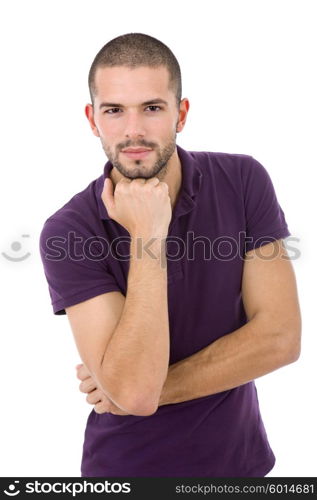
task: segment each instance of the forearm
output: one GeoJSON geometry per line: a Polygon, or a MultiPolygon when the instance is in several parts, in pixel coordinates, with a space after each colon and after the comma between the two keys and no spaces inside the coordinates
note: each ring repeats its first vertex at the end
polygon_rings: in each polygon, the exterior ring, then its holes
{"type": "Polygon", "coordinates": [[[173,404],[210,395],[237,387],[292,362],[292,358],[285,347],[285,340],[281,334],[274,331],[268,320],[255,316],[247,324],[231,333],[222,337],[198,352],[170,366],[166,380],[160,398],[159,405],[173,404]]]}
{"type": "MultiPolygon", "coordinates": [[[[147,407],[155,411],[168,370],[169,356],[169,331],[167,289],[167,274],[166,265],[162,265],[160,249],[153,247],[156,259],[145,253],[140,257],[136,252],[135,240],[131,237],[131,252],[125,304],[119,321],[106,349],[102,364],[103,378],[107,389],[119,406],[137,409],[147,407]]],[[[163,262],[165,263],[165,252],[163,262]]]]}

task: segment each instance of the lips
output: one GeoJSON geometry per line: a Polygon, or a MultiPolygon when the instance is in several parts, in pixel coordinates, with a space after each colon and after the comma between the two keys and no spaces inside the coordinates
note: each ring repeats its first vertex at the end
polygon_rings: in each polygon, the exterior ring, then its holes
{"type": "Polygon", "coordinates": [[[126,153],[138,153],[152,150],[148,148],[127,148],[122,150],[122,151],[126,153]]]}
{"type": "Polygon", "coordinates": [[[144,158],[149,155],[152,151],[152,149],[138,148],[132,149],[134,148],[128,148],[124,150],[122,150],[122,153],[126,155],[129,158],[139,159],[144,158]]]}

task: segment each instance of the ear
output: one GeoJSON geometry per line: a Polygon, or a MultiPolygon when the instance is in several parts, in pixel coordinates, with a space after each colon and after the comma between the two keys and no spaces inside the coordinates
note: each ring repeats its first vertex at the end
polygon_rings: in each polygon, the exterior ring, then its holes
{"type": "Polygon", "coordinates": [[[89,122],[89,123],[94,135],[98,137],[100,137],[99,132],[96,126],[94,118],[94,110],[92,104],[87,104],[85,107],[85,114],[89,122]]]}
{"type": "Polygon", "coordinates": [[[176,131],[180,133],[183,129],[185,125],[188,112],[190,105],[189,101],[187,98],[183,98],[180,103],[180,107],[179,111],[177,127],[176,131]]]}

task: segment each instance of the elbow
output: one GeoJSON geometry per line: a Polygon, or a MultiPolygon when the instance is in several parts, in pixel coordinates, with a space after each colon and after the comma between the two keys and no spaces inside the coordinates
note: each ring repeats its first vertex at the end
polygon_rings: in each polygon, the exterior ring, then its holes
{"type": "Polygon", "coordinates": [[[141,389],[135,392],[130,391],[128,395],[127,394],[122,398],[125,402],[130,410],[132,415],[141,416],[149,416],[157,412],[158,407],[158,403],[159,399],[155,397],[156,392],[152,390],[150,394],[143,387],[141,389]]]}
{"type": "Polygon", "coordinates": [[[301,352],[301,328],[299,328],[292,332],[293,333],[288,332],[282,336],[282,354],[285,364],[290,364],[297,361],[299,359],[301,352]]]}
{"type": "Polygon", "coordinates": [[[290,340],[290,363],[295,362],[299,359],[301,352],[301,333],[302,327],[300,314],[297,321],[297,325],[290,340]]]}
{"type": "Polygon", "coordinates": [[[137,416],[149,416],[155,413],[158,409],[161,390],[158,390],[157,386],[153,387],[153,384],[148,383],[138,388],[135,382],[131,388],[131,381],[128,383],[127,379],[124,383],[118,383],[118,377],[111,376],[104,374],[104,380],[102,385],[104,392],[109,394],[109,396],[114,403],[128,413],[137,416]]]}
{"type": "Polygon", "coordinates": [[[137,416],[150,416],[157,412],[158,406],[159,405],[151,404],[152,403],[146,404],[145,403],[139,404],[138,403],[134,405],[130,405],[131,410],[131,414],[137,416]]]}
{"type": "Polygon", "coordinates": [[[159,407],[159,405],[162,389],[161,385],[159,388],[156,386],[151,388],[151,391],[147,385],[147,387],[143,387],[132,395],[126,396],[125,400],[131,410],[131,414],[139,416],[149,416],[155,414],[159,407]]]}
{"type": "Polygon", "coordinates": [[[127,393],[127,388],[117,387],[116,390],[109,390],[109,384],[104,384],[103,387],[105,393],[109,394],[110,399],[120,408],[127,412],[129,414],[137,416],[149,416],[153,414],[157,411],[158,407],[158,401],[154,400],[152,396],[147,398],[144,395],[144,391],[139,391],[138,394],[134,394],[130,389],[127,393]],[[139,395],[142,394],[142,397],[139,395]]]}
{"type": "Polygon", "coordinates": [[[121,397],[120,395],[120,400],[118,397],[119,406],[123,408],[132,415],[137,416],[149,416],[155,413],[158,408],[158,404],[156,404],[152,401],[148,401],[142,400],[142,401],[136,398],[131,400],[131,397],[121,397]],[[122,407],[121,405],[120,401],[122,403],[122,407]]]}
{"type": "Polygon", "coordinates": [[[290,354],[289,361],[290,359],[289,363],[291,363],[295,362],[299,359],[301,352],[301,348],[299,345],[297,348],[292,350],[290,354]]]}
{"type": "Polygon", "coordinates": [[[299,359],[300,355],[300,348],[290,350],[285,348],[282,354],[283,363],[281,364],[285,365],[290,364],[295,362],[299,359]]]}

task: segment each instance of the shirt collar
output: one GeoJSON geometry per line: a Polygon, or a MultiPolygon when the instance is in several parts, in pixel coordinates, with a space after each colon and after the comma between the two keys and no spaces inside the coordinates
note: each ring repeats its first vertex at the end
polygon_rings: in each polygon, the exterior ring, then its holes
{"type": "MultiPolygon", "coordinates": [[[[172,220],[192,210],[196,204],[196,198],[201,186],[202,178],[202,173],[198,161],[193,152],[187,151],[182,148],[178,145],[176,145],[181,164],[182,172],[182,181],[176,204],[173,209],[172,220]]],[[[96,186],[96,194],[99,213],[101,219],[112,220],[108,214],[105,206],[101,198],[101,194],[103,190],[104,181],[110,174],[110,172],[113,167],[112,163],[109,160],[105,165],[103,175],[98,180],[96,186]]]]}

